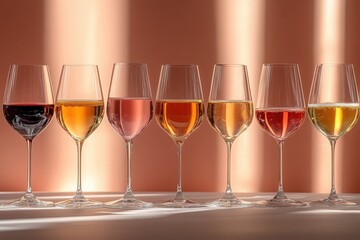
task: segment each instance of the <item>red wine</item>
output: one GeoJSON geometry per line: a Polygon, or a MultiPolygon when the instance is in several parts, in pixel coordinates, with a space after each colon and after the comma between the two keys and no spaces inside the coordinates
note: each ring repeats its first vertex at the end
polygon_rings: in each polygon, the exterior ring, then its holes
{"type": "Polygon", "coordinates": [[[9,105],[4,103],[3,107],[3,111],[5,118],[10,125],[20,134],[27,140],[31,140],[37,136],[49,123],[54,113],[54,104],[13,104],[9,105]]]}
{"type": "Polygon", "coordinates": [[[280,109],[256,109],[255,113],[258,121],[265,132],[266,132],[275,138],[279,140],[283,140],[290,136],[293,133],[300,127],[304,120],[305,114],[305,109],[297,108],[280,109]]]}
{"type": "Polygon", "coordinates": [[[107,113],[108,119],[110,123],[123,137],[125,141],[129,141],[135,138],[148,124],[152,118],[153,112],[153,108],[151,99],[147,98],[113,98],[109,97],[107,104],[107,113]]]}

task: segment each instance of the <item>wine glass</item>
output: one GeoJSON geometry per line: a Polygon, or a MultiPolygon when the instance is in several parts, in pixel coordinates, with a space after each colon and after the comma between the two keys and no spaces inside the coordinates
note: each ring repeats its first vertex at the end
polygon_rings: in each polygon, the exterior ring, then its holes
{"type": "Polygon", "coordinates": [[[359,101],[354,69],[352,64],[320,64],[316,66],[312,83],[308,104],[308,111],[309,117],[315,128],[328,138],[331,146],[331,189],[328,198],[310,203],[326,206],[347,206],[356,205],[356,203],[347,201],[338,197],[335,187],[335,146],[338,139],[353,128],[359,117],[359,101]]]}
{"type": "Polygon", "coordinates": [[[213,74],[207,110],[207,114],[208,120],[213,129],[224,139],[227,147],[227,181],[225,195],[221,198],[209,204],[209,206],[224,207],[244,207],[251,206],[250,203],[239,199],[232,193],[231,184],[231,154],[232,144],[239,135],[246,130],[252,121],[253,115],[253,105],[247,71],[247,67],[244,65],[215,64],[213,74]]]}
{"type": "Polygon", "coordinates": [[[62,128],[75,140],[77,148],[77,188],[75,196],[72,198],[58,203],[55,205],[66,208],[90,208],[101,207],[102,203],[85,198],[82,192],[81,172],[82,152],[83,143],[100,124],[103,118],[104,112],[104,104],[98,68],[96,65],[64,65],[62,69],[59,85],[57,93],[55,106],[57,119],[62,128]]]}
{"type": "Polygon", "coordinates": [[[153,109],[150,86],[147,69],[147,65],[142,63],[116,63],[113,67],[112,78],[107,103],[107,117],[112,127],[121,135],[125,142],[127,153],[127,179],[126,190],[122,198],[105,204],[107,207],[118,208],[139,208],[152,207],[151,203],[146,202],[136,199],[132,191],[131,184],[131,162],[132,146],[135,139],[151,120],[153,115],[153,109]]]}
{"type": "Polygon", "coordinates": [[[287,198],[283,190],[282,164],[283,160],[282,155],[283,146],[286,139],[291,135],[303,124],[305,115],[305,104],[298,65],[296,64],[264,64],[262,68],[261,77],[258,92],[256,107],[255,111],[256,117],[262,129],[276,140],[279,150],[279,175],[278,190],[273,199],[258,202],[257,204],[274,207],[299,206],[306,206],[307,204],[302,202],[287,198]]]}
{"type": "Polygon", "coordinates": [[[175,207],[179,208],[184,207],[197,207],[202,205],[186,199],[182,191],[182,149],[184,141],[199,127],[202,121],[204,110],[202,89],[197,65],[175,65],[165,64],[167,65],[162,65],[156,98],[156,108],[155,113],[156,119],[161,128],[173,139],[177,147],[178,163],[178,176],[177,191],[174,199],[160,205],[166,207],[175,207]]]}
{"type": "Polygon", "coordinates": [[[12,128],[16,130],[20,135],[24,137],[27,143],[27,188],[25,193],[22,198],[11,203],[6,206],[15,207],[49,207],[54,206],[54,202],[42,201],[36,198],[32,191],[31,180],[31,162],[32,142],[37,135],[44,130],[49,123],[54,113],[54,106],[51,82],[50,77],[49,70],[47,65],[11,65],[10,67],[3,100],[3,111],[5,118],[12,128]]]}

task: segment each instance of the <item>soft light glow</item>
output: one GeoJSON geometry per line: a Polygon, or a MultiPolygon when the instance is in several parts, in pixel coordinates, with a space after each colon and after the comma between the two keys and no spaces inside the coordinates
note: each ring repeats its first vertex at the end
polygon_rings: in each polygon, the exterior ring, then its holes
{"type": "MultiPolygon", "coordinates": [[[[276,1],[256,0],[173,1],[163,0],[152,1],[144,0],[43,0],[30,3],[26,1],[3,1],[0,9],[4,36],[2,47],[1,69],[2,79],[0,83],[3,91],[9,64],[14,63],[43,63],[49,65],[55,96],[62,64],[98,64],[105,102],[109,88],[112,68],[114,62],[147,62],[154,100],[161,64],[167,63],[197,63],[200,67],[204,98],[208,97],[213,63],[246,64],[248,68],[253,100],[255,104],[262,63],[268,62],[281,62],[286,61],[299,63],[303,83],[305,98],[308,95],[314,63],[351,61],[356,68],[360,58],[356,55],[359,35],[356,30],[357,10],[359,5],[357,1],[335,0],[276,1]]],[[[330,146],[327,139],[313,127],[307,119],[303,127],[288,142],[284,150],[284,182],[286,191],[330,192],[330,146]]],[[[233,145],[232,182],[234,192],[276,191],[278,165],[276,143],[263,132],[254,118],[248,129],[237,138],[233,145]]],[[[76,145],[69,135],[62,129],[54,118],[45,131],[36,138],[33,147],[33,191],[76,191],[76,145]]],[[[110,125],[105,114],[102,124],[85,142],[83,152],[83,191],[124,191],[126,179],[126,155],[123,139],[110,125]]],[[[177,160],[174,145],[153,119],[134,145],[134,191],[169,191],[175,189],[177,160]]],[[[203,124],[187,141],[184,151],[184,191],[223,191],[226,184],[226,144],[203,119],[203,124]]],[[[2,154],[0,183],[2,190],[24,190],[26,183],[26,149],[24,141],[3,119],[1,125],[3,142],[1,146],[2,154]]],[[[336,178],[338,190],[359,191],[359,185],[356,179],[356,128],[346,137],[347,143],[341,139],[337,145],[336,178]],[[341,155],[348,161],[342,171],[341,155]]]]}
{"type": "MultiPolygon", "coordinates": [[[[322,0],[314,2],[314,61],[317,63],[344,62],[345,58],[345,1],[341,0],[322,0]]],[[[329,192],[330,188],[330,175],[331,171],[330,156],[330,145],[324,136],[314,129],[312,136],[312,143],[314,151],[312,153],[312,175],[313,181],[311,186],[313,192],[329,192]]],[[[335,161],[336,177],[336,182],[340,183],[342,176],[337,173],[341,173],[341,161],[335,161]]],[[[341,142],[339,142],[336,147],[336,155],[341,155],[341,142]]],[[[341,191],[340,188],[336,189],[341,191]]],[[[340,186],[340,184],[335,185],[340,186]]]]}
{"type": "MultiPolygon", "coordinates": [[[[66,64],[98,64],[104,99],[106,105],[111,72],[113,64],[123,58],[128,58],[128,40],[129,26],[128,1],[106,0],[102,1],[94,0],[82,0],[78,1],[66,0],[56,0],[54,1],[44,1],[44,24],[45,32],[44,49],[46,61],[50,66],[55,96],[60,75],[61,65],[66,64]]],[[[110,189],[119,189],[120,181],[118,177],[124,165],[118,166],[125,149],[117,146],[122,144],[121,139],[110,126],[105,114],[102,122],[98,129],[86,140],[83,148],[82,183],[84,191],[106,191],[110,189]]],[[[56,145],[61,154],[54,154],[52,161],[58,164],[54,178],[48,181],[54,186],[42,186],[42,189],[52,189],[58,191],[74,191],[76,187],[76,149],[74,141],[64,132],[54,118],[55,122],[51,129],[47,129],[47,134],[52,136],[51,143],[56,145]]]]}
{"type": "MultiPolygon", "coordinates": [[[[231,0],[229,1],[216,1],[215,5],[216,13],[217,32],[216,36],[217,50],[217,63],[222,63],[243,64],[248,66],[249,78],[252,94],[253,102],[257,92],[258,81],[259,79],[259,68],[249,68],[249,66],[261,66],[264,52],[264,38],[265,2],[260,0],[248,1],[241,1],[231,0]]],[[[261,152],[255,149],[261,149],[261,140],[262,136],[258,133],[259,129],[254,119],[249,128],[235,140],[232,150],[232,188],[234,192],[246,192],[257,191],[260,184],[263,179],[260,177],[262,174],[260,165],[263,160],[261,152]]],[[[224,161],[218,160],[218,174],[225,180],[226,165],[224,161]]],[[[218,159],[225,159],[226,155],[226,148],[224,142],[221,140],[219,150],[218,159]]],[[[220,184],[217,188],[221,189],[225,186],[220,184]]]]}
{"type": "Polygon", "coordinates": [[[292,214],[312,214],[316,215],[325,214],[337,214],[335,215],[343,214],[347,214],[345,215],[352,214],[360,214],[360,210],[349,210],[351,209],[344,210],[326,209],[313,209],[315,210],[301,211],[295,212],[292,214]]]}
{"type": "MultiPolygon", "coordinates": [[[[178,214],[197,212],[212,211],[216,211],[216,208],[207,208],[205,207],[203,208],[174,209],[168,208],[153,208],[137,210],[133,210],[113,212],[97,212],[102,215],[82,216],[70,216],[72,217],[64,216],[49,217],[39,218],[28,218],[20,219],[4,220],[0,220],[0,232],[5,231],[27,230],[36,229],[44,229],[58,224],[69,223],[77,223],[75,224],[90,222],[118,221],[128,220],[162,218],[167,217],[178,214]]],[[[54,209],[60,211],[62,209],[54,209]]]]}

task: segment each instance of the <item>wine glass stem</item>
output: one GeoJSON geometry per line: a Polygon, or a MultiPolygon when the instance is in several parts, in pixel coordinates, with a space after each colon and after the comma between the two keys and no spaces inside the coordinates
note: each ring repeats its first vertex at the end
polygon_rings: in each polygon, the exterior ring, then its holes
{"type": "Polygon", "coordinates": [[[227,182],[226,191],[226,195],[232,195],[231,182],[231,157],[232,141],[226,141],[227,149],[227,182]]]}
{"type": "Polygon", "coordinates": [[[335,187],[335,150],[336,140],[332,139],[331,141],[330,139],[331,151],[331,189],[329,197],[331,199],[336,199],[338,198],[335,187]]]}
{"type": "Polygon", "coordinates": [[[283,147],[284,141],[277,141],[278,145],[279,153],[279,178],[278,189],[277,193],[275,197],[277,199],[286,199],[286,197],[283,191],[283,156],[283,147]]]}
{"type": "Polygon", "coordinates": [[[77,155],[78,153],[77,160],[77,187],[76,196],[82,196],[82,185],[81,178],[82,180],[81,171],[82,153],[82,148],[84,141],[76,141],[77,149],[77,155]]]}
{"type": "Polygon", "coordinates": [[[178,160],[178,177],[177,190],[175,198],[175,200],[183,200],[186,198],[183,196],[182,189],[182,150],[183,142],[181,141],[176,141],[177,150],[178,160]]]}
{"type": "Polygon", "coordinates": [[[131,187],[131,182],[132,184],[131,177],[131,162],[132,146],[133,142],[131,141],[126,141],[127,155],[127,180],[126,191],[124,197],[133,197],[133,195],[131,187]]]}
{"type": "Polygon", "coordinates": [[[31,167],[32,149],[32,140],[28,139],[26,140],[27,144],[27,161],[28,159],[27,166],[27,189],[26,193],[29,194],[33,193],[32,192],[31,181],[31,167]]]}

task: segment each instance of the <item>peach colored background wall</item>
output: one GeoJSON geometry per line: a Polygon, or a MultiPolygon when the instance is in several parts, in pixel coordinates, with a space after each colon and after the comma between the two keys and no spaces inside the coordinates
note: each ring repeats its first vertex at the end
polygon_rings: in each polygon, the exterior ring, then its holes
{"type": "MultiPolygon", "coordinates": [[[[252,94],[255,101],[262,62],[297,62],[300,66],[306,100],[310,87],[314,64],[322,62],[346,62],[353,63],[360,82],[360,31],[358,27],[360,2],[356,0],[271,0],[151,0],[50,0],[5,0],[0,2],[0,92],[2,96],[9,66],[13,63],[47,63],[50,67],[55,96],[62,64],[91,63],[99,65],[104,93],[106,97],[109,86],[113,62],[147,62],[154,98],[160,69],[162,63],[194,63],[199,65],[205,99],[209,92],[213,63],[240,63],[248,65],[252,94]]],[[[316,131],[307,120],[301,129],[286,142],[284,149],[284,186],[286,191],[313,192],[328,192],[330,187],[330,148],[326,138],[316,131]]],[[[233,149],[233,190],[242,192],[275,191],[277,183],[277,149],[275,141],[260,130],[255,118],[249,129],[236,140],[233,149]]],[[[35,139],[33,147],[33,190],[38,191],[74,191],[76,182],[76,149],[74,141],[63,131],[54,118],[48,128],[35,139]]],[[[133,190],[138,191],[175,191],[177,170],[177,162],[174,144],[166,134],[159,128],[154,120],[135,141],[133,160],[133,190]]],[[[123,191],[125,183],[125,150],[122,139],[104,118],[101,125],[84,144],[83,181],[83,191],[123,191]]],[[[205,117],[203,124],[184,144],[183,186],[185,191],[223,191],[225,186],[225,143],[211,128],[205,117]]],[[[26,145],[24,140],[8,125],[0,113],[0,191],[25,190],[26,182],[26,145]]],[[[339,192],[360,192],[358,139],[360,135],[360,124],[340,140],[337,146],[337,187],[339,192]]]]}

